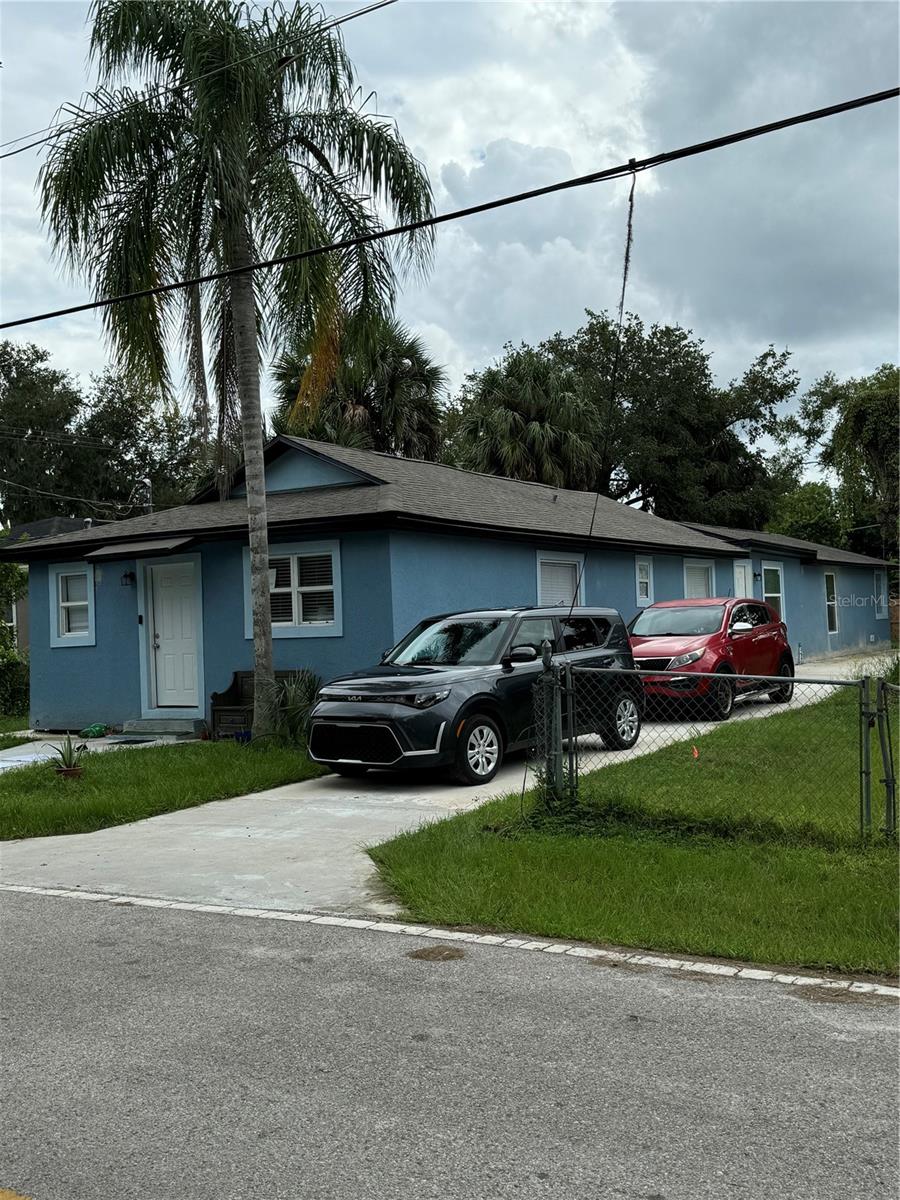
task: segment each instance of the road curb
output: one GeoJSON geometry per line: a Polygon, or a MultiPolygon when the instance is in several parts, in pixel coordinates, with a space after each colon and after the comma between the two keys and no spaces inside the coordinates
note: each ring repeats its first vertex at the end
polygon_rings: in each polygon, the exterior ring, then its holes
{"type": "Polygon", "coordinates": [[[693,973],[801,988],[810,987],[900,999],[900,988],[850,979],[783,972],[702,960],[634,952],[616,951],[564,942],[491,934],[480,934],[428,925],[328,914],[265,909],[170,900],[113,893],[9,884],[0,884],[2,892],[74,899],[117,906],[131,906],[224,915],[253,919],[272,920],[422,937],[440,941],[457,941],[508,949],[573,957],[615,964],[693,973]]]}

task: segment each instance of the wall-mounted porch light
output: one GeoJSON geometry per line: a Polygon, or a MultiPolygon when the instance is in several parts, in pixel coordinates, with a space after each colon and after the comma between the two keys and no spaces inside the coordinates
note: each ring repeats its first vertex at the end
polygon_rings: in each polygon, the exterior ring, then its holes
{"type": "Polygon", "coordinates": [[[131,587],[135,585],[137,577],[135,571],[126,571],[121,575],[120,584],[123,587],[131,587]]]}

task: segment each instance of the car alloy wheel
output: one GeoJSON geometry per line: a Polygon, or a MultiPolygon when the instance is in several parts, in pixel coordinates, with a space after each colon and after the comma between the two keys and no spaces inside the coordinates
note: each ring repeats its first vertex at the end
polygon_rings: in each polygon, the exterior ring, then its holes
{"type": "Polygon", "coordinates": [[[778,671],[779,676],[787,678],[790,682],[772,689],[768,694],[769,700],[774,703],[787,703],[792,699],[794,690],[793,673],[791,665],[787,662],[783,662],[778,671]]]}
{"type": "Polygon", "coordinates": [[[598,730],[606,750],[628,750],[637,742],[641,727],[641,714],[639,705],[634,696],[622,690],[610,697],[609,708],[605,718],[598,730]]]}
{"type": "Polygon", "coordinates": [[[479,724],[473,727],[469,734],[466,745],[466,755],[468,763],[475,776],[484,777],[490,776],[495,770],[499,757],[500,751],[499,740],[495,731],[491,726],[479,724]]]}
{"type": "Polygon", "coordinates": [[[729,671],[716,673],[721,677],[711,682],[709,706],[709,716],[716,720],[723,721],[729,718],[734,708],[735,698],[735,687],[729,671]]]}
{"type": "Polygon", "coordinates": [[[636,740],[640,725],[640,717],[634,700],[630,697],[622,697],[618,703],[615,714],[616,729],[622,742],[629,743],[636,740]]]}

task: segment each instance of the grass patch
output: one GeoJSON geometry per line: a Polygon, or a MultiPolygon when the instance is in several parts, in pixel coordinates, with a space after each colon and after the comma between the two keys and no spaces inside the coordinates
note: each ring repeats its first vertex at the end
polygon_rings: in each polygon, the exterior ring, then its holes
{"type": "MultiPolygon", "coordinates": [[[[823,700],[754,720],[734,721],[704,735],[670,745],[633,761],[612,764],[582,777],[580,791],[580,819],[586,823],[671,826],[674,831],[707,832],[717,836],[747,836],[759,839],[817,843],[826,846],[852,845],[859,839],[859,753],[858,692],[845,687],[823,700]]],[[[877,764],[877,737],[872,731],[873,764],[877,764]]],[[[646,724],[642,738],[653,738],[653,722],[646,724]]],[[[878,809],[876,792],[873,788],[873,809],[878,809]]]]}
{"type": "Polygon", "coordinates": [[[21,731],[29,728],[29,718],[27,714],[17,715],[4,715],[0,714],[0,735],[21,731]]]}
{"type": "Polygon", "coordinates": [[[547,936],[818,968],[885,974],[897,971],[897,862],[896,849],[883,843],[859,847],[856,694],[842,691],[822,702],[755,721],[741,722],[583,777],[580,805],[549,817],[536,811],[533,797],[510,796],[400,836],[368,850],[386,884],[398,895],[412,919],[436,924],[469,925],[547,936]],[[698,746],[700,759],[692,759],[691,744],[698,746]]]}
{"type": "Polygon", "coordinates": [[[243,747],[231,742],[200,742],[87,754],[82,761],[86,771],[79,780],[60,779],[49,762],[0,772],[0,840],[91,831],[317,776],[324,771],[298,750],[281,747],[243,747]]]}
{"type": "Polygon", "coordinates": [[[0,750],[8,749],[16,746],[23,745],[36,740],[44,740],[35,738],[30,735],[4,735],[0,734],[0,750]]]}

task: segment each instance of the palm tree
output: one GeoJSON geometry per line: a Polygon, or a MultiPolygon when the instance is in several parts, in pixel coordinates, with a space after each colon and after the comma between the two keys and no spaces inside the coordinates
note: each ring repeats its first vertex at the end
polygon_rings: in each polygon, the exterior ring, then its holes
{"type": "Polygon", "coordinates": [[[455,406],[450,410],[445,426],[448,435],[447,460],[468,469],[561,487],[580,489],[591,487],[596,470],[600,425],[596,407],[580,393],[575,375],[539,350],[524,345],[517,349],[507,344],[503,360],[467,377],[455,406]]]}
{"type": "Polygon", "coordinates": [[[310,368],[312,349],[308,342],[281,354],[273,368],[279,407],[272,421],[276,431],[348,445],[362,446],[407,457],[436,459],[440,446],[442,414],[441,398],[445,388],[446,372],[431,360],[423,341],[391,316],[368,321],[357,317],[346,322],[339,349],[339,363],[325,395],[320,398],[310,397],[304,387],[310,368]]]}
{"type": "Polygon", "coordinates": [[[332,368],[341,312],[369,316],[390,309],[398,270],[427,267],[432,244],[429,235],[410,235],[401,242],[357,246],[264,272],[245,270],[256,260],[288,254],[379,229],[381,215],[403,224],[432,214],[431,192],[424,170],[405,145],[392,122],[363,113],[353,71],[338,34],[309,6],[259,8],[232,0],[93,0],[91,54],[99,70],[99,86],[87,96],[92,112],[54,142],[40,178],[43,211],[57,250],[75,270],[89,278],[98,297],[134,291],[173,279],[224,270],[244,270],[219,283],[110,306],[104,311],[107,331],[124,365],[165,390],[172,388],[167,350],[179,339],[200,412],[205,413],[207,381],[211,379],[218,406],[220,432],[239,421],[246,474],[255,666],[255,731],[266,732],[273,678],[260,379],[262,351],[277,329],[279,338],[314,334],[316,363],[322,380],[332,368]],[[149,85],[138,92],[125,81],[143,73],[149,85]]]}

